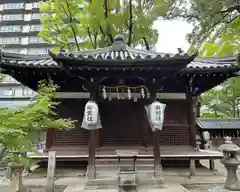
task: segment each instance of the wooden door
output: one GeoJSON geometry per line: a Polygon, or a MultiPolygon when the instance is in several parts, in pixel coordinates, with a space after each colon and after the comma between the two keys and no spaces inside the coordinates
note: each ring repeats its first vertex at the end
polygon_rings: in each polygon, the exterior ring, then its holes
{"type": "Polygon", "coordinates": [[[102,118],[102,122],[103,128],[101,131],[101,146],[112,145],[112,146],[119,145],[137,145],[139,146],[143,144],[143,132],[144,108],[140,103],[126,100],[114,101],[105,102],[100,104],[100,111],[102,118]]]}

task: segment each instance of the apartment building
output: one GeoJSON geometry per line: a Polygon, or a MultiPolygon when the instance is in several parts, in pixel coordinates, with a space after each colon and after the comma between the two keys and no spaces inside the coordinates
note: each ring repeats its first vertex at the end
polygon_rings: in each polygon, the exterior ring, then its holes
{"type": "Polygon", "coordinates": [[[40,0],[0,0],[0,46],[5,51],[18,53],[25,54],[47,54],[48,49],[52,47],[39,37],[38,36],[39,31],[41,30],[40,19],[43,16],[39,9],[40,7],[40,0]]]}
{"type": "MultiPolygon", "coordinates": [[[[48,44],[38,37],[38,34],[41,29],[40,20],[42,15],[39,11],[40,5],[40,0],[0,0],[0,47],[5,51],[18,53],[25,54],[45,54],[49,48],[52,48],[48,44]]],[[[31,98],[35,96],[35,92],[28,88],[22,85],[14,79],[7,75],[0,84],[0,108],[4,108],[6,107],[11,108],[24,106],[30,103],[31,98]]]]}
{"type": "Polygon", "coordinates": [[[32,102],[32,100],[36,93],[32,90],[24,86],[18,82],[14,79],[9,76],[5,76],[4,80],[0,83],[0,108],[11,108],[22,107],[27,105],[32,102]]]}

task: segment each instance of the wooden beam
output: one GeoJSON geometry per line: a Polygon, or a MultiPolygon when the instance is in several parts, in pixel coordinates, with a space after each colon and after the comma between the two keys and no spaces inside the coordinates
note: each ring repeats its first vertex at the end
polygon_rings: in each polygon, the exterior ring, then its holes
{"type": "Polygon", "coordinates": [[[197,99],[193,94],[193,88],[194,78],[193,76],[188,79],[186,89],[186,93],[188,105],[188,118],[190,137],[190,144],[192,147],[196,147],[196,136],[197,132],[196,127],[197,111],[196,104],[197,99]]]}
{"type": "MultiPolygon", "coordinates": [[[[89,130],[89,142],[88,146],[89,154],[88,161],[87,174],[87,178],[90,179],[96,178],[96,174],[95,159],[95,155],[96,151],[97,143],[99,144],[99,130],[89,130]]],[[[98,79],[91,78],[90,80],[91,84],[89,88],[90,88],[90,97],[92,100],[96,100],[98,97],[98,91],[99,83],[98,79]]]]}
{"type": "MultiPolygon", "coordinates": [[[[56,94],[56,98],[59,99],[89,99],[90,97],[90,92],[57,92],[56,94]]],[[[186,100],[186,94],[184,93],[156,93],[156,97],[159,99],[163,99],[180,100],[186,100]]],[[[138,98],[141,98],[141,94],[136,92],[132,92],[132,94],[138,98]]],[[[111,97],[113,98],[117,98],[117,93],[115,92],[111,92],[111,97]]],[[[124,97],[126,97],[127,99],[128,93],[124,93],[124,97]]],[[[150,94],[148,92],[146,96],[148,99],[150,96],[150,94]]]]}
{"type": "Polygon", "coordinates": [[[194,147],[196,147],[196,136],[197,132],[196,123],[197,116],[196,107],[196,98],[192,98],[194,97],[190,95],[188,97],[188,114],[189,120],[188,118],[189,123],[190,133],[190,145],[194,147]]]}
{"type": "Polygon", "coordinates": [[[46,130],[46,142],[45,151],[48,152],[49,150],[50,149],[51,149],[53,142],[53,129],[49,128],[46,130]]]}
{"type": "Polygon", "coordinates": [[[153,145],[154,161],[154,176],[157,177],[161,177],[162,175],[162,170],[160,149],[160,139],[159,134],[160,130],[156,129],[153,133],[153,145]]]}
{"type": "Polygon", "coordinates": [[[89,142],[88,146],[89,154],[88,159],[87,176],[88,179],[92,179],[96,178],[96,174],[95,159],[95,155],[96,141],[95,143],[96,139],[96,130],[90,130],[89,133],[89,142]]]}
{"type": "MultiPolygon", "coordinates": [[[[154,163],[154,176],[160,178],[158,177],[162,177],[162,167],[161,163],[160,148],[160,138],[159,134],[160,130],[156,129],[153,133],[153,145],[154,163]]],[[[155,79],[153,79],[151,84],[149,84],[149,88],[151,96],[151,97],[150,101],[152,102],[156,100],[157,98],[156,88],[158,83],[160,83],[155,79]]]]}

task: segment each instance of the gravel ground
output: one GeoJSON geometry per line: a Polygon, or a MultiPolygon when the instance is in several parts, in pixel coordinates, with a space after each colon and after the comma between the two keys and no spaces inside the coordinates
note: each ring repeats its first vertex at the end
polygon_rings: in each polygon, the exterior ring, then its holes
{"type": "MultiPolygon", "coordinates": [[[[29,191],[34,192],[46,192],[46,190],[44,186],[27,186],[28,189],[32,189],[29,191]]],[[[55,188],[54,192],[63,192],[64,190],[67,186],[61,186],[57,185],[59,186],[55,186],[55,188]]],[[[8,187],[6,186],[0,186],[0,191],[3,192],[7,191],[8,189],[8,187]]]]}
{"type": "Polygon", "coordinates": [[[224,184],[191,184],[187,185],[182,185],[191,192],[230,192],[229,190],[225,189],[224,190],[224,186],[223,188],[224,184]]]}

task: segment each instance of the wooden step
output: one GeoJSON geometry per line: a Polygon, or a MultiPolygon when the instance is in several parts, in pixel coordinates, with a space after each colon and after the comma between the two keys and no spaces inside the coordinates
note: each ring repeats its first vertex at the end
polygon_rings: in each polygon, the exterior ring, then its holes
{"type": "MultiPolygon", "coordinates": [[[[114,158],[110,158],[108,159],[96,159],[95,164],[98,165],[118,165],[118,159],[114,158]]],[[[136,165],[147,164],[152,164],[154,163],[154,159],[137,159],[136,161],[136,165]]],[[[133,164],[133,160],[131,159],[121,159],[120,162],[120,164],[131,164],[131,165],[133,164]]]]}
{"type": "MultiPolygon", "coordinates": [[[[118,171],[119,169],[119,167],[123,168],[128,170],[133,169],[133,165],[129,164],[126,164],[119,166],[117,165],[97,165],[96,167],[96,171],[118,171]]],[[[153,170],[153,164],[137,164],[135,167],[137,171],[140,170],[153,170]]]]}

